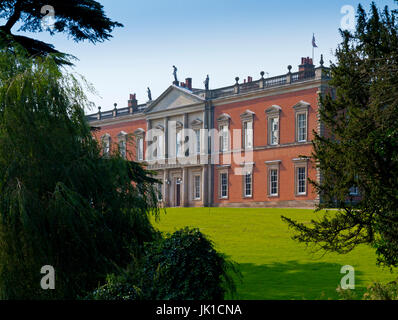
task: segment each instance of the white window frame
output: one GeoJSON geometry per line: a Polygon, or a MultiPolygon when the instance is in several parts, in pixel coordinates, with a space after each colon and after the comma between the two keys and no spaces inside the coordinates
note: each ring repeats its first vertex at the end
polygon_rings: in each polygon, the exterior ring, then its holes
{"type": "Polygon", "coordinates": [[[247,171],[243,176],[243,194],[244,198],[252,198],[253,196],[253,172],[251,171],[247,171]],[[251,194],[248,194],[248,190],[247,186],[249,185],[247,182],[247,179],[250,174],[250,193],[251,194]]]}
{"type": "Polygon", "coordinates": [[[309,133],[308,132],[309,128],[308,123],[308,119],[310,104],[306,102],[302,101],[298,102],[293,108],[295,109],[295,138],[296,142],[301,143],[303,143],[308,142],[309,133]],[[303,137],[302,134],[300,125],[303,123],[300,121],[300,117],[304,117],[304,121],[305,129],[303,133],[303,137]]]}
{"type": "Polygon", "coordinates": [[[307,178],[308,180],[308,171],[307,164],[296,164],[294,170],[295,168],[295,195],[298,196],[305,196],[307,195],[308,183],[307,178]],[[300,186],[301,188],[300,181],[302,181],[300,178],[300,170],[304,170],[304,191],[300,191],[300,186]]]}
{"type": "Polygon", "coordinates": [[[307,138],[308,124],[307,114],[304,112],[300,112],[296,114],[296,121],[297,127],[296,125],[297,142],[307,142],[307,138]],[[304,124],[304,128],[301,127],[301,124],[304,124]],[[301,121],[301,118],[303,118],[303,121],[301,121]],[[305,130],[300,130],[303,129],[305,130]]]}
{"type": "Polygon", "coordinates": [[[184,142],[183,131],[182,129],[177,129],[176,132],[176,157],[178,158],[183,156],[183,152],[184,146],[183,147],[184,142]]]}
{"type": "Polygon", "coordinates": [[[279,116],[269,117],[269,145],[274,146],[279,145],[279,123],[280,119],[279,116]],[[276,126],[277,126],[276,130],[274,126],[274,121],[278,122],[277,123],[276,126]],[[275,142],[274,140],[275,138],[275,142]]]}
{"type": "Polygon", "coordinates": [[[280,144],[280,114],[282,109],[280,106],[274,105],[273,105],[265,111],[267,116],[267,142],[269,146],[276,146],[280,144]],[[273,122],[275,120],[277,120],[277,129],[275,130],[274,131],[273,122]],[[274,133],[276,130],[276,140],[275,142],[273,138],[275,137],[274,133]]]}
{"type": "Polygon", "coordinates": [[[193,177],[193,198],[196,202],[197,201],[201,200],[201,189],[202,191],[201,184],[201,180],[202,178],[200,174],[194,174],[193,177]]]}
{"type": "Polygon", "coordinates": [[[243,121],[243,145],[245,150],[248,150],[253,149],[254,135],[253,121],[251,120],[246,120],[248,121],[243,121]],[[249,128],[249,123],[250,125],[251,128],[249,128]]]}
{"type": "Polygon", "coordinates": [[[103,155],[104,157],[108,157],[110,155],[111,147],[111,138],[109,134],[105,134],[101,139],[102,143],[102,149],[103,155]]]}
{"type": "Polygon", "coordinates": [[[228,199],[229,193],[229,175],[227,171],[223,171],[219,172],[219,198],[222,199],[228,199]],[[227,176],[226,177],[226,183],[224,186],[223,181],[223,175],[227,176]],[[224,196],[223,193],[224,189],[223,188],[225,185],[225,190],[226,194],[224,196]]]}
{"type": "Polygon", "coordinates": [[[137,160],[139,161],[143,161],[144,159],[144,137],[140,136],[138,137],[137,138],[137,160]]]}
{"type": "Polygon", "coordinates": [[[223,124],[219,126],[220,138],[220,151],[223,152],[228,152],[229,150],[229,125],[227,124],[223,124]]]}
{"type": "Polygon", "coordinates": [[[269,196],[271,197],[275,197],[279,196],[279,169],[275,168],[269,168],[268,172],[269,174],[269,196]],[[276,190],[274,193],[274,181],[276,184],[276,190]],[[276,180],[276,181],[272,179],[275,178],[274,174],[272,173],[276,173],[276,180]]]}
{"type": "Polygon", "coordinates": [[[201,153],[201,130],[199,129],[194,129],[195,135],[195,153],[196,155],[200,155],[201,153]]]}
{"type": "Polygon", "coordinates": [[[266,161],[265,163],[267,167],[267,193],[268,197],[279,197],[280,187],[280,164],[283,162],[280,160],[273,160],[271,161],[266,161]],[[271,173],[275,170],[277,174],[276,176],[277,180],[276,181],[277,185],[277,189],[276,193],[272,192],[272,178],[271,173]]]}

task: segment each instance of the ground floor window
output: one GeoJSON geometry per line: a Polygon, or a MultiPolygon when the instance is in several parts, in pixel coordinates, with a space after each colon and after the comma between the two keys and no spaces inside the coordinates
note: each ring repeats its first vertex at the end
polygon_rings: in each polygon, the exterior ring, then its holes
{"type": "Polygon", "coordinates": [[[244,196],[247,197],[252,197],[252,173],[246,173],[244,177],[244,196]]]}
{"type": "Polygon", "coordinates": [[[224,199],[227,198],[228,198],[228,173],[225,172],[220,174],[220,198],[224,199]]]}
{"type": "Polygon", "coordinates": [[[201,176],[199,175],[195,175],[194,178],[194,199],[196,200],[200,200],[201,196],[201,176]]]}
{"type": "Polygon", "coordinates": [[[162,187],[162,183],[157,183],[156,186],[157,195],[158,201],[163,201],[162,187]]]}
{"type": "Polygon", "coordinates": [[[278,170],[276,169],[270,169],[269,172],[269,195],[272,196],[278,196],[278,170]]]}
{"type": "Polygon", "coordinates": [[[296,170],[297,170],[296,173],[297,183],[296,181],[297,189],[297,194],[300,195],[305,195],[307,191],[306,188],[307,184],[307,180],[306,167],[297,167],[296,170]]]}

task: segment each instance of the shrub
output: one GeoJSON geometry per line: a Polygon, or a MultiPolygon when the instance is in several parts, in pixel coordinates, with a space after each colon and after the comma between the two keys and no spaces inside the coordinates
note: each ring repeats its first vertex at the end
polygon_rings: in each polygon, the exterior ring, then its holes
{"type": "MultiPolygon", "coordinates": [[[[398,300],[398,284],[395,280],[386,284],[382,284],[377,282],[375,282],[368,287],[361,300],[398,300]]],[[[350,290],[343,290],[339,287],[337,290],[342,300],[359,300],[356,294],[350,290]]]]}
{"type": "Polygon", "coordinates": [[[104,286],[98,288],[88,299],[113,300],[135,300],[139,299],[150,300],[220,300],[224,298],[226,293],[233,295],[236,291],[235,283],[231,276],[231,272],[237,274],[238,278],[242,277],[235,264],[227,260],[225,256],[215,250],[212,242],[208,239],[197,229],[185,228],[165,237],[159,238],[155,241],[146,244],[144,257],[138,262],[131,265],[129,269],[124,271],[118,276],[110,276],[104,286]]]}
{"type": "Polygon", "coordinates": [[[234,294],[236,291],[235,283],[228,272],[231,271],[240,275],[235,264],[227,260],[225,256],[214,249],[213,243],[197,229],[193,229],[185,228],[174,233],[159,241],[147,245],[146,252],[142,268],[142,272],[145,276],[142,288],[148,288],[145,293],[147,299],[160,300],[218,300],[223,299],[226,293],[234,294]]]}

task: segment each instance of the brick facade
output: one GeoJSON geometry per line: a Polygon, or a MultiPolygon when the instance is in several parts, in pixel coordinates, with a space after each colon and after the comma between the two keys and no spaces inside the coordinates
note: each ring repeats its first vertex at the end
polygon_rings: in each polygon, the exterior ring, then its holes
{"type": "Polygon", "coordinates": [[[133,94],[127,108],[90,115],[88,119],[91,125],[100,129],[94,134],[99,141],[109,136],[115,149],[122,134],[130,134],[136,138],[126,145],[128,150],[127,158],[137,161],[137,137],[144,137],[145,141],[142,151],[145,155],[144,164],[150,169],[157,171],[162,184],[159,188],[165,206],[215,206],[270,207],[313,207],[319,199],[308,179],[321,179],[320,174],[314,166],[305,156],[311,156],[313,131],[322,132],[322,127],[318,119],[318,96],[328,91],[329,69],[322,66],[315,68],[310,58],[303,58],[298,72],[284,75],[265,79],[261,72],[261,79],[253,82],[251,76],[241,84],[238,78],[233,86],[211,90],[192,89],[192,79],[188,78],[186,82],[179,85],[173,84],[158,99],[139,106],[133,94]],[[176,143],[176,139],[181,139],[181,144],[176,143]]]}

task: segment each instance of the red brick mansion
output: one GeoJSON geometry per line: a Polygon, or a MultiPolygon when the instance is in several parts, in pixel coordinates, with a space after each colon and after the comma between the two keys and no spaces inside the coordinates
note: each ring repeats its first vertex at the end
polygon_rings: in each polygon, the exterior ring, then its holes
{"type": "Polygon", "coordinates": [[[266,79],[261,71],[261,78],[254,81],[250,76],[241,83],[237,77],[234,85],[216,89],[209,89],[209,77],[204,84],[204,89],[193,89],[191,77],[184,82],[178,82],[176,67],[174,74],[174,82],[154,101],[148,88],[148,103],[138,104],[135,95],[131,95],[127,107],[101,112],[87,116],[91,126],[100,128],[94,134],[102,143],[104,154],[118,148],[123,157],[141,162],[149,169],[157,172],[157,177],[163,184],[159,184],[160,198],[165,206],[178,206],[193,207],[197,206],[272,207],[313,207],[320,200],[307,178],[320,179],[320,174],[311,162],[305,157],[311,155],[313,131],[323,134],[318,112],[319,107],[318,96],[329,91],[330,70],[321,63],[319,67],[315,67],[311,58],[302,58],[298,72],[293,73],[290,65],[286,74],[266,79]]]}

